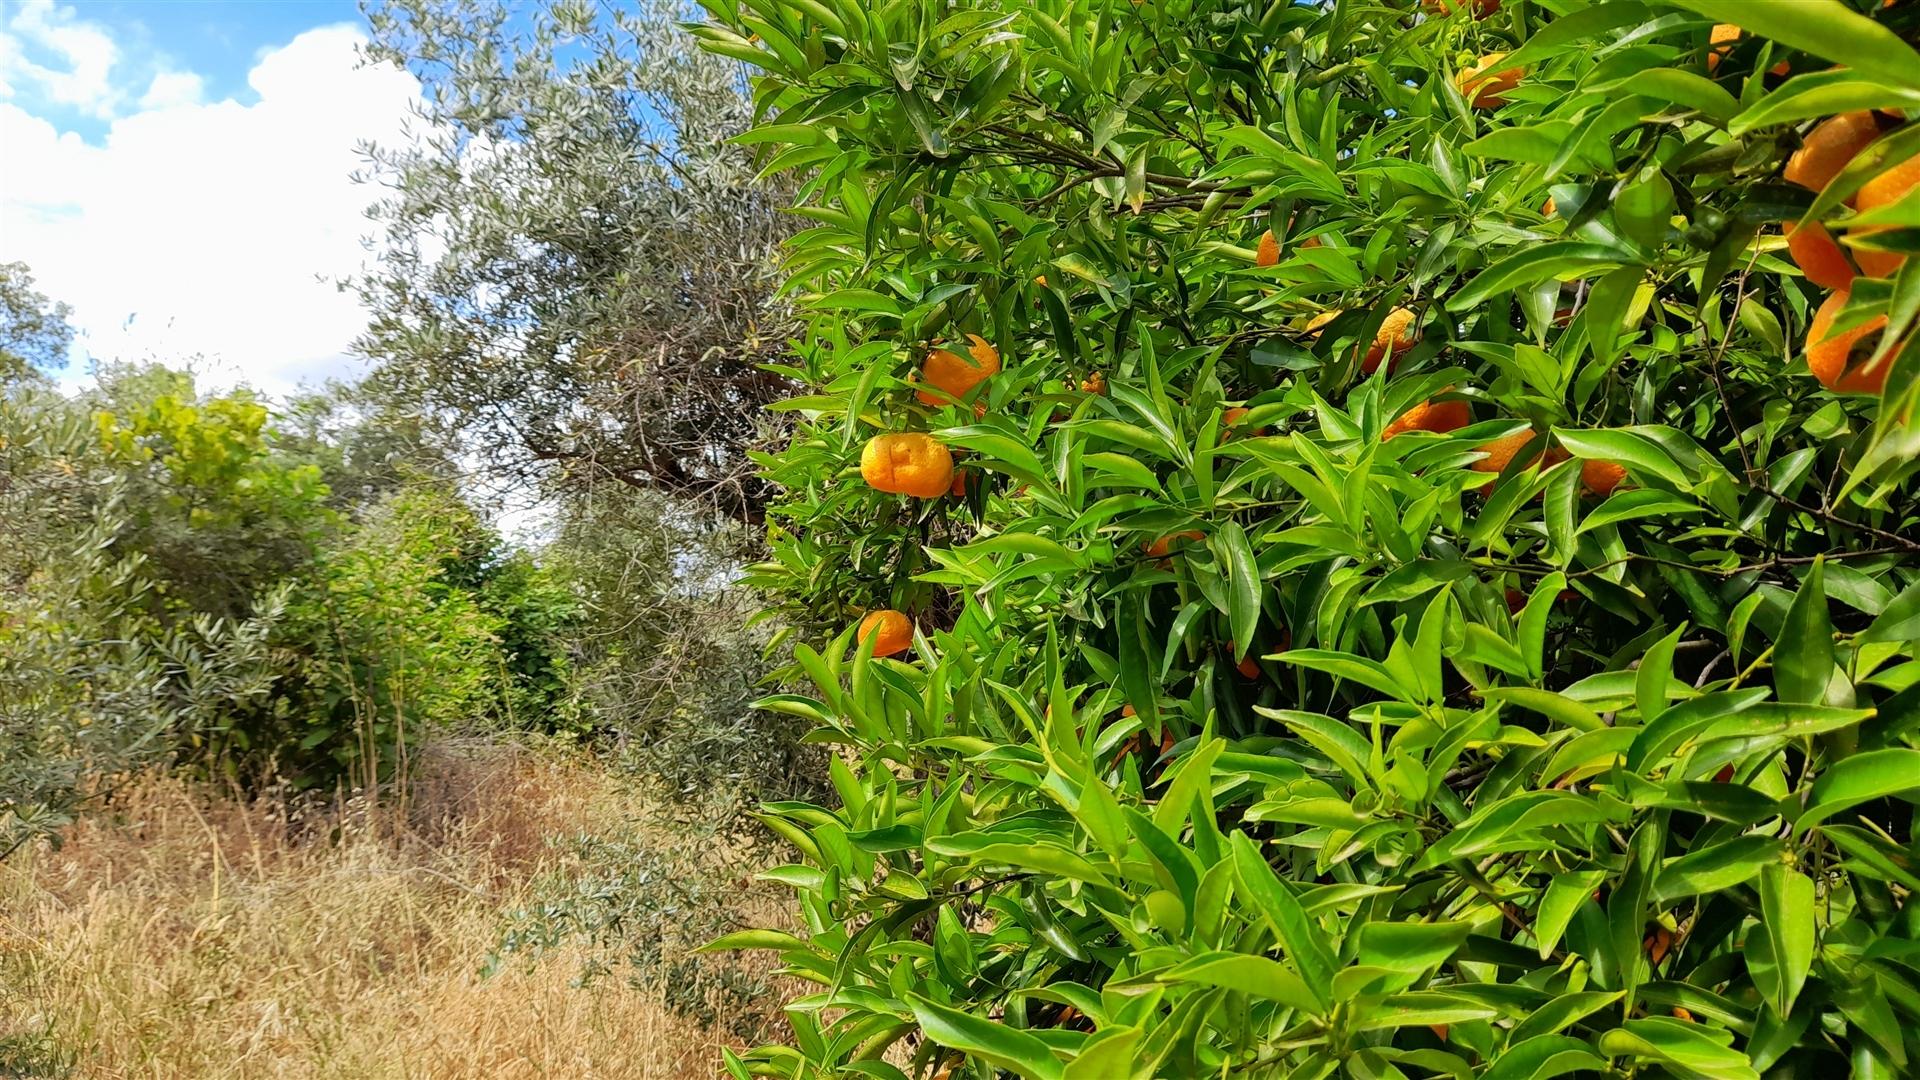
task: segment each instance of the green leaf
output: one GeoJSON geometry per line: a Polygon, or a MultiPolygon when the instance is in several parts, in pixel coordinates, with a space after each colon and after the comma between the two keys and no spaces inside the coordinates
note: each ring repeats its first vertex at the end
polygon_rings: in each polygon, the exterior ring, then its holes
{"type": "Polygon", "coordinates": [[[1577,871],[1552,875],[1534,914],[1533,927],[1541,960],[1550,957],[1579,907],[1589,901],[1606,875],[1601,871],[1577,871]]]}
{"type": "MultiPolygon", "coordinates": [[[[1625,235],[1644,246],[1657,250],[1663,243],[1671,228],[1668,220],[1675,214],[1676,206],[1672,186],[1662,171],[1649,170],[1643,178],[1623,188],[1616,196],[1612,205],[1614,218],[1625,235]]],[[[1709,82],[1708,84],[1731,105],[1733,100],[1709,82]]],[[[1645,77],[1654,73],[1648,72],[1635,79],[1637,93],[1645,77]]],[[[1661,69],[1667,75],[1686,75],[1671,69],[1661,69]]]]}
{"type": "Polygon", "coordinates": [[[1000,865],[1099,884],[1107,883],[1107,876],[1085,858],[1065,848],[1051,844],[976,842],[986,834],[955,835],[926,840],[928,850],[944,855],[966,859],[975,864],[1000,865]]]}
{"type": "Polygon", "coordinates": [[[790,933],[773,930],[749,929],[727,934],[697,948],[697,952],[714,952],[753,949],[792,949],[807,950],[811,949],[807,942],[790,933]]]}
{"type": "Polygon", "coordinates": [[[1113,1080],[1140,1075],[1135,1068],[1136,1051],[1144,1037],[1143,1029],[1134,1026],[1120,1027],[1102,1025],[1099,1031],[1064,1069],[1063,1080],[1113,1080]]]}
{"type": "Polygon", "coordinates": [[[1514,1044],[1501,1053],[1481,1075],[1481,1080],[1547,1080],[1573,1072],[1603,1072],[1609,1063],[1588,1043],[1572,1036],[1544,1033],[1514,1044]]]}
{"type": "Polygon", "coordinates": [[[1857,638],[1858,643],[1920,641],[1920,581],[1904,589],[1857,638]]]}
{"type": "Polygon", "coordinates": [[[1588,272],[1630,261],[1624,252],[1608,246],[1580,242],[1562,241],[1531,246],[1502,260],[1475,277],[1469,284],[1449,298],[1446,306],[1449,311],[1461,312],[1473,309],[1498,294],[1549,280],[1562,279],[1579,270],[1584,277],[1588,272]]]}
{"type": "Polygon", "coordinates": [[[1668,1065],[1685,1075],[1708,1080],[1759,1080],[1746,1055],[1731,1047],[1732,1033],[1664,1017],[1628,1020],[1621,1028],[1602,1034],[1598,1044],[1601,1051],[1610,1056],[1627,1056],[1668,1065]]]}
{"type": "Polygon", "coordinates": [[[1913,801],[1920,788],[1920,750],[1892,748],[1857,754],[1833,764],[1814,782],[1807,806],[1795,824],[1796,831],[1804,830],[1835,814],[1866,801],[1897,796],[1913,801]]]}
{"type": "Polygon", "coordinates": [[[1766,37],[1896,86],[1920,90],[1920,56],[1891,30],[1833,0],[1800,0],[1796,2],[1756,2],[1752,0],[1673,0],[1677,4],[1721,22],[1736,24],[1748,33],[1766,37]]]}
{"type": "Polygon", "coordinates": [[[1279,1002],[1291,1008],[1311,1014],[1320,1011],[1317,1002],[1300,976],[1283,964],[1265,957],[1218,951],[1200,955],[1169,969],[1155,973],[1152,978],[1164,983],[1190,983],[1244,992],[1260,998],[1279,1002]]]}
{"type": "Polygon", "coordinates": [[[1815,885],[1809,878],[1777,861],[1763,870],[1760,883],[1761,923],[1753,932],[1765,934],[1773,962],[1764,978],[1758,969],[1754,973],[1756,986],[1779,1017],[1792,1015],[1792,1006],[1804,984],[1813,959],[1815,944],[1815,885]]]}
{"type": "Polygon", "coordinates": [[[1614,461],[1640,473],[1657,477],[1677,487],[1685,488],[1689,482],[1687,472],[1668,450],[1652,440],[1634,431],[1618,429],[1573,429],[1556,427],[1553,432],[1555,439],[1573,455],[1584,460],[1614,461]]]}
{"type": "Polygon", "coordinates": [[[1482,692],[1485,699],[1492,702],[1511,703],[1546,717],[1565,727],[1580,731],[1596,731],[1606,728],[1607,724],[1595,711],[1579,701],[1554,692],[1527,687],[1495,687],[1482,692]]]}
{"type": "Polygon", "coordinates": [[[1319,930],[1310,920],[1297,898],[1275,873],[1252,841],[1243,833],[1237,831],[1228,838],[1240,891],[1265,919],[1296,966],[1314,1000],[1310,1012],[1321,1015],[1329,1008],[1334,960],[1319,930]]]}
{"type": "Polygon", "coordinates": [[[1026,1080],[1064,1080],[1064,1069],[1045,1043],[1031,1034],[939,1004],[918,994],[907,994],[907,1001],[926,1036],[933,1041],[1013,1072],[1026,1080]]]}
{"type": "Polygon", "coordinates": [[[1734,118],[1728,126],[1730,134],[1739,135],[1753,129],[1865,110],[1899,110],[1920,107],[1920,91],[1887,84],[1877,79],[1863,78],[1855,71],[1843,69],[1797,75],[1734,118]]]}
{"type": "Polygon", "coordinates": [[[1443,963],[1454,954],[1472,931],[1472,924],[1467,922],[1422,923],[1409,922],[1369,922],[1360,927],[1358,938],[1358,963],[1410,974],[1423,973],[1443,963]]]}
{"type": "Polygon", "coordinates": [[[1698,74],[1672,67],[1654,67],[1636,72],[1625,82],[1609,89],[1623,90],[1635,95],[1680,105],[1696,110],[1724,128],[1740,111],[1739,103],[1730,94],[1716,83],[1698,74]]]}
{"type": "Polygon", "coordinates": [[[1228,586],[1229,614],[1236,662],[1246,656],[1252,648],[1255,633],[1261,614],[1259,568],[1246,536],[1238,523],[1229,521],[1221,524],[1210,539],[1224,566],[1228,586]]]}
{"type": "Polygon", "coordinates": [[[1817,557],[1788,609],[1774,652],[1775,683],[1778,697],[1784,702],[1813,704],[1824,702],[1834,667],[1834,642],[1823,578],[1822,561],[1817,557]]]}
{"type": "Polygon", "coordinates": [[[1668,862],[1660,869],[1650,896],[1657,903],[1665,904],[1684,897],[1715,893],[1740,885],[1758,875],[1769,865],[1777,865],[1785,851],[1783,843],[1771,837],[1748,834],[1698,850],[1668,862]]]}

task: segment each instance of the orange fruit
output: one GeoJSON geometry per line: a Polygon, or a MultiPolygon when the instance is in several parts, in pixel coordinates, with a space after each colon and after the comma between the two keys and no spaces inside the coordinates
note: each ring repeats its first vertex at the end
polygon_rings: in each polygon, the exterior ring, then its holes
{"type": "MultiPolygon", "coordinates": [[[[1709,72],[1716,71],[1723,57],[1731,52],[1735,43],[1743,34],[1742,29],[1735,24],[1717,24],[1710,33],[1710,43],[1711,47],[1706,60],[1709,72]]],[[[1777,63],[1770,69],[1770,73],[1777,76],[1784,76],[1790,72],[1791,64],[1784,60],[1777,63]]]]}
{"type": "MultiPolygon", "coordinates": [[[[1860,211],[1867,211],[1899,201],[1920,183],[1920,156],[1915,156],[1887,170],[1864,184],[1852,202],[1860,211]]],[[[1875,278],[1891,278],[1906,258],[1902,254],[1855,248],[1853,256],[1863,272],[1875,278]]],[[[1857,236],[1886,230],[1886,226],[1872,226],[1852,230],[1857,236]]]]}
{"type": "Polygon", "coordinates": [[[956,470],[954,474],[950,492],[951,496],[955,498],[964,498],[966,494],[966,479],[964,473],[956,470]]]}
{"type": "Polygon", "coordinates": [[[1624,467],[1615,462],[1599,459],[1583,460],[1581,471],[1582,484],[1587,491],[1603,496],[1610,494],[1627,476],[1624,467]]]}
{"type": "Polygon", "coordinates": [[[1157,558],[1163,558],[1171,552],[1173,544],[1177,541],[1197,542],[1205,539],[1205,534],[1197,530],[1189,530],[1159,538],[1144,545],[1147,555],[1157,558]]]}
{"type": "Polygon", "coordinates": [[[1487,456],[1473,463],[1470,468],[1475,471],[1494,473],[1503,472],[1525,446],[1536,438],[1536,433],[1531,429],[1524,429],[1513,434],[1497,439],[1476,448],[1487,456]]]}
{"type": "MultiPolygon", "coordinates": [[[[1879,136],[1879,125],[1872,112],[1860,111],[1831,116],[1811,129],[1782,171],[1783,180],[1820,192],[1856,156],[1879,136]]],[[[1790,257],[1810,281],[1830,289],[1849,289],[1855,273],[1853,262],[1822,225],[1816,223],[1801,229],[1790,223],[1783,225],[1790,257]]]]}
{"type": "Polygon", "coordinates": [[[1048,280],[1045,274],[1035,275],[1033,280],[1035,284],[1043,288],[1048,286],[1048,280]]]}
{"type": "Polygon", "coordinates": [[[1458,429],[1472,422],[1470,403],[1461,399],[1437,402],[1430,400],[1420,403],[1398,417],[1384,429],[1381,436],[1383,440],[1411,431],[1424,431],[1442,433],[1458,429]]]}
{"type": "MultiPolygon", "coordinates": [[[[1250,653],[1237,662],[1236,669],[1242,676],[1248,679],[1258,679],[1262,675],[1261,670],[1254,656],[1250,653]]],[[[1236,643],[1229,643],[1229,656],[1238,651],[1236,643]]]]}
{"type": "MultiPolygon", "coordinates": [[[[964,398],[1001,369],[999,353],[993,345],[977,335],[970,334],[969,357],[944,349],[931,350],[923,365],[922,380],[953,398],[964,398]]],[[[922,403],[934,406],[947,404],[946,398],[926,390],[920,390],[915,394],[922,403]]]]}
{"type": "Polygon", "coordinates": [[[869,485],[880,491],[929,499],[948,494],[952,483],[954,467],[951,455],[946,446],[930,436],[919,433],[892,433],[876,436],[868,441],[862,452],[861,475],[869,485]]]}
{"type": "Polygon", "coordinates": [[[1123,718],[1130,718],[1137,715],[1136,709],[1130,703],[1123,707],[1121,714],[1123,718]]]}
{"type": "Polygon", "coordinates": [[[1263,232],[1258,241],[1256,256],[1256,265],[1262,267],[1268,267],[1276,265],[1279,260],[1280,252],[1279,245],[1271,229],[1263,232]]]}
{"type": "Polygon", "coordinates": [[[1870,110],[1836,115],[1823,120],[1808,132],[1799,148],[1790,157],[1782,172],[1782,178],[1791,183],[1816,191],[1822,190],[1855,156],[1879,136],[1879,127],[1870,110]]]}
{"type": "Polygon", "coordinates": [[[1418,339],[1413,330],[1414,313],[1407,308],[1395,308],[1383,321],[1368,352],[1361,364],[1362,371],[1369,374],[1378,369],[1383,359],[1405,351],[1417,343],[1418,339]]]}
{"type": "Polygon", "coordinates": [[[1550,196],[1543,204],[1541,208],[1542,216],[1553,217],[1557,209],[1555,200],[1550,196]]]}
{"type": "MultiPolygon", "coordinates": [[[[1419,339],[1413,328],[1415,316],[1411,310],[1397,307],[1387,315],[1376,332],[1373,342],[1361,362],[1362,373],[1370,374],[1378,369],[1383,360],[1394,357],[1415,345],[1419,339]]],[[[1306,324],[1306,330],[1316,338],[1321,328],[1341,314],[1341,310],[1329,310],[1315,316],[1306,324]]]]}
{"type": "Polygon", "coordinates": [[[904,613],[891,609],[882,609],[871,612],[862,619],[857,633],[859,641],[863,643],[870,637],[874,638],[873,656],[891,656],[905,651],[911,646],[913,637],[913,623],[904,613]]]}
{"type": "Polygon", "coordinates": [[[1107,390],[1107,382],[1103,373],[1096,371],[1080,382],[1079,388],[1082,392],[1100,395],[1104,395],[1107,390]]]}
{"type": "Polygon", "coordinates": [[[1882,364],[1878,370],[1870,373],[1862,371],[1858,365],[1869,357],[1878,344],[1878,334],[1889,322],[1884,315],[1838,334],[1832,332],[1833,323],[1849,301],[1850,294],[1844,290],[1831,293],[1816,312],[1808,332],[1806,357],[1809,369],[1824,386],[1836,392],[1878,394],[1884,385],[1889,365],[1882,364]]]}
{"type": "Polygon", "coordinates": [[[1504,95],[1517,87],[1524,73],[1519,67],[1495,70],[1495,66],[1505,57],[1505,51],[1484,54],[1476,64],[1456,74],[1455,85],[1471,107],[1478,108],[1498,108],[1508,101],[1504,95]]]}
{"type": "Polygon", "coordinates": [[[1847,254],[1820,222],[1816,222],[1801,228],[1789,221],[1783,225],[1789,256],[1809,281],[1831,290],[1850,290],[1856,269],[1847,254]]]}
{"type": "MultiPolygon", "coordinates": [[[[1220,440],[1223,443],[1233,437],[1235,428],[1239,426],[1251,410],[1245,407],[1233,407],[1224,411],[1222,418],[1222,432],[1220,440]]],[[[1267,428],[1259,427],[1242,434],[1258,437],[1265,434],[1267,428]]]]}
{"type": "Polygon", "coordinates": [[[1656,926],[1644,941],[1643,945],[1651,963],[1657,966],[1662,962],[1671,950],[1674,942],[1674,934],[1663,926],[1656,926]]]}

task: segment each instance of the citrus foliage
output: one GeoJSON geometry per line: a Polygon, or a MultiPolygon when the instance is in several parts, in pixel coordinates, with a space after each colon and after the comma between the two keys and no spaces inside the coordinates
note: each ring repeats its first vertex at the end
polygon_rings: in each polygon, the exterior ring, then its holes
{"type": "Polygon", "coordinates": [[[767,172],[804,178],[789,272],[810,321],[794,362],[796,437],[764,470],[785,492],[758,577],[825,646],[794,648],[810,692],[772,699],[842,748],[837,807],[776,803],[764,817],[803,857],[774,875],[797,889],[805,932],[731,935],[720,947],[774,947],[818,992],[791,1003],[794,1040],[728,1060],[735,1076],[1324,1076],[1907,1075],[1920,1066],[1920,927],[1911,800],[1920,788],[1920,505],[1913,482],[1920,346],[1905,344],[1920,306],[1916,197],[1857,213],[1847,198],[1920,152],[1916,5],[1548,0],[1432,4],[1207,0],[1027,4],[748,0],[711,4],[706,46],[751,65],[767,172]],[[1835,368],[1876,374],[1877,393],[1810,371],[1803,345],[1826,292],[1789,262],[1782,222],[1839,237],[1851,289],[1827,319],[1836,334],[1884,317],[1835,368]],[[1839,112],[1871,112],[1876,135],[1815,191],[1780,174],[1813,125],[1839,112]],[[996,371],[926,401],[926,375],[977,336],[996,350],[996,371]],[[904,655],[853,629],[870,609],[905,611],[919,631],[904,655]],[[874,438],[914,440],[906,483],[869,468],[874,438]],[[942,463],[915,436],[952,453],[959,482],[933,492],[942,463]]]}

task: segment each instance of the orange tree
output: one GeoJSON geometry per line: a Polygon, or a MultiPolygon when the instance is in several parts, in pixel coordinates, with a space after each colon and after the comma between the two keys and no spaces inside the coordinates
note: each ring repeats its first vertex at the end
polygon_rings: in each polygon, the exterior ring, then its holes
{"type": "Polygon", "coordinates": [[[770,698],[836,746],[837,806],[770,804],[763,817],[801,856],[770,875],[798,893],[799,933],[752,931],[715,945],[772,948],[817,991],[791,1002],[792,1041],[728,1057],[735,1076],[995,1077],[1898,1076],[1920,1069],[1920,880],[1911,801],[1920,795],[1920,520],[1915,475],[1920,241],[1918,4],[1681,0],[976,2],[715,0],[703,42],[752,66],[763,165],[802,183],[788,273],[809,322],[786,374],[805,385],[792,444],[761,462],[780,491],[762,583],[797,630],[796,693],[770,698]],[[854,629],[870,611],[899,611],[916,632],[877,646],[854,629]]]}

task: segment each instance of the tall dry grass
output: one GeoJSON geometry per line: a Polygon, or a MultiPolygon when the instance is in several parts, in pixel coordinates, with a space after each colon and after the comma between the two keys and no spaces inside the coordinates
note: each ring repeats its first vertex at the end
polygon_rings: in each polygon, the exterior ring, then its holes
{"type": "MultiPolygon", "coordinates": [[[[495,750],[483,754],[441,755],[426,768],[406,807],[316,806],[282,798],[217,799],[171,776],[147,777],[116,797],[111,812],[73,826],[61,850],[24,852],[0,867],[0,1066],[102,1078],[301,1077],[686,1077],[714,1075],[720,1037],[670,1015],[656,995],[609,978],[574,987],[581,957],[561,951],[481,979],[479,966],[501,932],[503,913],[530,901],[532,883],[562,857],[548,839],[642,820],[648,806],[590,762],[495,750]]],[[[778,899],[748,892],[743,916],[771,926],[778,899]]]]}

